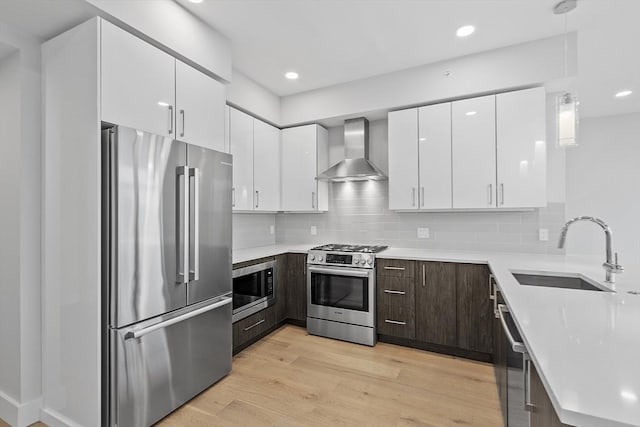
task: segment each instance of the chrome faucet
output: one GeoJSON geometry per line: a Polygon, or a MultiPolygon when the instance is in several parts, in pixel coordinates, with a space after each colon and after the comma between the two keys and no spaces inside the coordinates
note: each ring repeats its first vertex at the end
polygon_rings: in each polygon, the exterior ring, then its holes
{"type": "Polygon", "coordinates": [[[606,272],[606,277],[605,281],[608,283],[615,283],[615,274],[624,272],[624,268],[618,264],[618,255],[616,251],[615,256],[615,260],[612,256],[612,232],[610,227],[603,221],[601,219],[589,216],[581,216],[568,220],[561,230],[561,234],[558,246],[560,248],[564,247],[569,226],[575,222],[582,221],[589,221],[597,224],[604,230],[606,243],[606,260],[603,266],[606,272]]]}

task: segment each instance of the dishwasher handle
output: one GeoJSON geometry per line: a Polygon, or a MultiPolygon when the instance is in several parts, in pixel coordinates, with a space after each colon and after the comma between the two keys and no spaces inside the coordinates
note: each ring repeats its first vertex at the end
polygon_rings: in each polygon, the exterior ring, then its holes
{"type": "Polygon", "coordinates": [[[528,353],[525,344],[514,339],[512,334],[505,320],[504,313],[509,313],[508,308],[503,304],[499,304],[498,311],[499,317],[506,335],[510,343],[512,348],[515,352],[524,354],[528,353]]]}

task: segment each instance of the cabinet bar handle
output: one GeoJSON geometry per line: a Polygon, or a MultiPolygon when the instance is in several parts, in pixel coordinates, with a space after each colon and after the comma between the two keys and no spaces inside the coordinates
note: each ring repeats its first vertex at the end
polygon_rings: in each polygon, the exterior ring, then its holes
{"type": "Polygon", "coordinates": [[[174,130],[174,123],[173,106],[169,104],[168,108],[170,121],[169,134],[173,134],[174,130]]]}
{"type": "Polygon", "coordinates": [[[247,327],[242,330],[247,331],[254,328],[255,327],[265,322],[265,319],[263,319],[259,321],[250,326],[247,327]]]}
{"type": "Polygon", "coordinates": [[[504,205],[505,196],[504,189],[504,183],[502,183],[500,184],[501,190],[501,200],[500,204],[503,205],[504,205]]]}
{"type": "Polygon", "coordinates": [[[313,192],[312,193],[311,197],[312,205],[312,209],[315,209],[316,208],[315,203],[315,194],[317,193],[313,192]]]}
{"type": "Polygon", "coordinates": [[[389,290],[385,289],[384,292],[384,293],[398,295],[404,295],[407,293],[403,291],[389,290]]]}
{"type": "Polygon", "coordinates": [[[236,203],[235,192],[235,188],[232,188],[232,207],[235,207],[236,203]]]}
{"type": "Polygon", "coordinates": [[[422,286],[425,287],[426,287],[426,268],[424,264],[422,266],[422,286]]]}
{"type": "Polygon", "coordinates": [[[524,410],[528,412],[536,412],[536,406],[530,402],[531,390],[531,361],[527,353],[523,353],[523,365],[524,387],[524,410]]]}
{"type": "Polygon", "coordinates": [[[412,188],[412,207],[415,207],[416,205],[416,187],[412,188]]]}
{"type": "Polygon", "coordinates": [[[182,121],[182,130],[180,134],[181,137],[184,137],[185,131],[185,113],[184,109],[181,109],[180,112],[181,117],[182,121]]]}
{"type": "Polygon", "coordinates": [[[425,192],[424,187],[421,187],[421,193],[420,202],[422,207],[424,207],[425,203],[425,192]]]}
{"type": "Polygon", "coordinates": [[[493,290],[493,281],[494,277],[493,274],[490,274],[489,277],[489,299],[491,300],[495,300],[495,296],[493,290]]]}
{"type": "Polygon", "coordinates": [[[399,325],[406,325],[406,322],[398,321],[393,320],[385,319],[385,322],[390,324],[399,325]]]}
{"type": "Polygon", "coordinates": [[[259,208],[259,190],[256,190],[255,192],[256,198],[256,202],[255,207],[258,208],[259,208]]]}
{"type": "Polygon", "coordinates": [[[488,187],[488,205],[492,205],[493,203],[493,188],[492,184],[489,184],[488,187]]]}
{"type": "Polygon", "coordinates": [[[401,267],[387,266],[382,267],[386,270],[391,270],[404,271],[405,269],[405,267],[401,267]]]}

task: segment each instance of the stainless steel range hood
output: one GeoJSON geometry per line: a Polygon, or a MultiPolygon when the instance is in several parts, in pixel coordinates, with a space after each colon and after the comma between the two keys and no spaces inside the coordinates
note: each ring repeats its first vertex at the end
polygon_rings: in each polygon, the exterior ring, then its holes
{"type": "Polygon", "coordinates": [[[344,129],[345,159],[334,165],[316,177],[316,180],[337,182],[346,181],[383,180],[387,179],[384,173],[369,160],[369,124],[367,119],[363,118],[356,118],[345,121],[344,129]]]}

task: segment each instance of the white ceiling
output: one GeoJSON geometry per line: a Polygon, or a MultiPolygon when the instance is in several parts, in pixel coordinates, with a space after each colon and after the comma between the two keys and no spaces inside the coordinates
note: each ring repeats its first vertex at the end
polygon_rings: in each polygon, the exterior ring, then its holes
{"type": "Polygon", "coordinates": [[[234,67],[277,94],[282,96],[381,74],[451,58],[560,34],[564,31],[564,19],[551,13],[558,0],[277,0],[205,0],[200,4],[193,4],[186,0],[176,0],[232,40],[234,67]],[[456,38],[455,30],[465,24],[475,25],[478,31],[467,39],[456,38]],[[298,81],[285,80],[284,73],[289,70],[295,70],[301,75],[298,81]]]}

